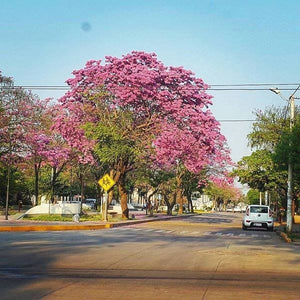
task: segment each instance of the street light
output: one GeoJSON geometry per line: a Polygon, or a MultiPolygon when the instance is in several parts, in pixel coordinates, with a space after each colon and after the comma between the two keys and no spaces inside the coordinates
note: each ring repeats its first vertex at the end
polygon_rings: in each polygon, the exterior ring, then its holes
{"type": "Polygon", "coordinates": [[[277,94],[280,94],[280,90],[276,87],[277,88],[270,88],[270,92],[271,91],[277,94]]]}
{"type": "MultiPolygon", "coordinates": [[[[291,232],[292,230],[292,226],[293,222],[292,217],[292,177],[293,176],[291,158],[291,153],[289,153],[288,160],[288,180],[287,185],[288,183],[287,198],[287,224],[286,228],[287,232],[291,232]]],[[[290,108],[290,132],[292,132],[292,129],[294,125],[295,111],[295,100],[294,96],[297,91],[300,87],[300,84],[297,88],[289,98],[290,99],[287,99],[283,96],[278,88],[271,88],[270,91],[271,91],[278,95],[283,99],[288,102],[289,102],[290,108]]],[[[290,143],[289,141],[289,145],[291,145],[290,143]]]]}

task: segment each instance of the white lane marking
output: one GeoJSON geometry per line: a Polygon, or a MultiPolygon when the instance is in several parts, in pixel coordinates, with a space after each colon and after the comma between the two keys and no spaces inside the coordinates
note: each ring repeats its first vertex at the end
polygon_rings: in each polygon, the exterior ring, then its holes
{"type": "Polygon", "coordinates": [[[155,230],[156,229],[147,229],[144,231],[149,232],[151,232],[155,230]]]}
{"type": "Polygon", "coordinates": [[[245,234],[239,234],[239,236],[244,237],[247,235],[245,234]]]}
{"type": "Polygon", "coordinates": [[[164,231],[167,233],[171,233],[176,232],[174,230],[170,230],[168,231],[164,231]]]}
{"type": "Polygon", "coordinates": [[[251,234],[252,237],[258,237],[258,235],[256,234],[251,234]]]}
{"type": "Polygon", "coordinates": [[[227,236],[233,236],[233,233],[226,233],[228,234],[224,234],[227,236]]]}
{"type": "Polygon", "coordinates": [[[159,231],[154,231],[157,233],[166,232],[163,230],[157,230],[159,231]]]}
{"type": "Polygon", "coordinates": [[[216,233],[216,236],[222,236],[224,234],[222,233],[216,233]]]}
{"type": "Polygon", "coordinates": [[[188,231],[184,231],[180,232],[180,234],[188,233],[186,232],[188,231]]]}

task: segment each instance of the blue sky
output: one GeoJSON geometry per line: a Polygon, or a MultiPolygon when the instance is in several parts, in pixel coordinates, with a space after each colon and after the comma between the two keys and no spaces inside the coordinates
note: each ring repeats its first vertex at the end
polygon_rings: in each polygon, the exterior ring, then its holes
{"type": "MultiPolygon", "coordinates": [[[[75,1],[59,0],[2,0],[0,7],[0,69],[4,75],[14,77],[16,84],[25,85],[63,85],[66,79],[70,78],[72,70],[82,68],[88,59],[103,59],[105,55],[118,56],[137,50],[155,52],[166,65],[181,66],[191,70],[209,84],[268,83],[300,83],[300,17],[300,1],[286,0],[211,1],[207,0],[183,1],[175,0],[147,1],[127,0],[121,1],[113,0],[101,1],[79,0],[75,1]]],[[[253,119],[253,109],[263,109],[267,106],[284,104],[282,99],[268,91],[210,91],[214,98],[213,111],[217,119],[253,119]]],[[[251,129],[251,123],[222,123],[222,132],[227,137],[234,161],[251,152],[247,145],[246,135],[251,129]]],[[[34,91],[42,97],[60,97],[64,92],[46,91],[34,91]]],[[[287,98],[293,91],[283,91],[287,98]]]]}

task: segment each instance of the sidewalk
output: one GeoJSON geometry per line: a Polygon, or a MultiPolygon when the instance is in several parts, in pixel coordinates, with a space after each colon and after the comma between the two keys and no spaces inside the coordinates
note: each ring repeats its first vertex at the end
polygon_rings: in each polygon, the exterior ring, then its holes
{"type": "MultiPolygon", "coordinates": [[[[277,231],[284,231],[286,227],[286,222],[282,222],[282,223],[275,222],[275,224],[277,231]]],[[[293,232],[300,233],[300,223],[296,223],[298,224],[293,224],[292,226],[293,232]]]]}
{"type": "Polygon", "coordinates": [[[286,227],[286,222],[281,223],[275,222],[276,230],[276,232],[285,242],[290,243],[294,245],[300,246],[300,225],[299,223],[295,224],[293,224],[292,228],[292,232],[291,234],[287,234],[285,231],[286,227]]]}
{"type": "Polygon", "coordinates": [[[92,221],[78,222],[47,221],[17,220],[13,219],[13,216],[9,216],[9,220],[5,220],[5,216],[0,216],[0,232],[7,231],[53,231],[76,230],[93,230],[110,228],[124,226],[132,224],[136,224],[157,221],[166,220],[178,218],[183,218],[192,216],[194,214],[186,214],[178,216],[176,215],[172,216],[168,216],[164,214],[158,213],[151,217],[143,213],[136,212],[131,214],[135,215],[135,219],[116,222],[92,221]]]}

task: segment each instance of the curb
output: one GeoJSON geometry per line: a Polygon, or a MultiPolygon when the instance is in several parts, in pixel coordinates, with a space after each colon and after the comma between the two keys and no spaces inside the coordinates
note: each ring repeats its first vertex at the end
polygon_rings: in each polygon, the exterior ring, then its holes
{"type": "Polygon", "coordinates": [[[281,231],[280,236],[286,241],[284,242],[291,243],[291,239],[287,237],[289,236],[286,235],[286,233],[282,232],[281,231]]]}
{"type": "Polygon", "coordinates": [[[279,231],[275,232],[281,237],[282,237],[285,242],[287,243],[291,243],[292,241],[287,235],[286,233],[279,231]]]}
{"type": "Polygon", "coordinates": [[[40,231],[38,232],[47,231],[61,231],[84,230],[99,230],[125,226],[136,224],[146,223],[151,222],[157,221],[161,221],[180,218],[184,218],[193,216],[192,213],[191,215],[171,216],[160,218],[154,218],[143,220],[137,220],[127,221],[120,223],[114,223],[98,224],[92,225],[94,224],[86,225],[23,225],[17,226],[19,225],[13,226],[0,226],[0,232],[19,232],[40,231]]]}
{"type": "Polygon", "coordinates": [[[92,230],[101,229],[112,228],[111,224],[98,224],[94,225],[35,225],[15,226],[6,226],[0,227],[0,232],[15,232],[34,231],[55,231],[76,230],[92,230]]]}

